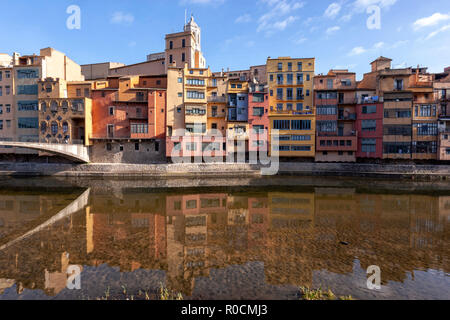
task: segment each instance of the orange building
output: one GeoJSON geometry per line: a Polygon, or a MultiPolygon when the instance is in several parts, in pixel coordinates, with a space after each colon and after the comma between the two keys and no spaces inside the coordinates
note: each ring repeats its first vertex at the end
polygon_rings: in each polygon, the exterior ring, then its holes
{"type": "Polygon", "coordinates": [[[115,77],[109,78],[109,87],[92,91],[93,108],[92,112],[93,130],[92,138],[93,142],[91,157],[92,162],[123,163],[145,163],[160,162],[165,160],[165,148],[166,94],[167,78],[164,74],[160,76],[145,76],[115,77]]]}

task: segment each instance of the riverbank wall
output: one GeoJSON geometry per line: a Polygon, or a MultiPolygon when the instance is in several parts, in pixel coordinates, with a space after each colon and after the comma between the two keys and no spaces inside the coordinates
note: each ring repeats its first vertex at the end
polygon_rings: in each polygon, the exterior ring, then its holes
{"type": "MultiPolygon", "coordinates": [[[[0,176],[51,176],[74,177],[97,177],[114,178],[127,177],[131,178],[148,177],[226,177],[259,177],[264,175],[259,165],[243,164],[151,164],[147,165],[115,164],[83,164],[27,163],[0,163],[0,176]]],[[[323,176],[393,178],[407,179],[450,180],[450,165],[425,165],[403,164],[377,164],[333,163],[280,163],[277,175],[282,176],[288,175],[293,176],[323,176]]]]}

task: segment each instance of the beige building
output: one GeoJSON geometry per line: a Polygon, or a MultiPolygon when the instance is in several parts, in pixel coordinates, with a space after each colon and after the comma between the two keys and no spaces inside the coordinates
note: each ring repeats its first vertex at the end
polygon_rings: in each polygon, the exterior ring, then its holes
{"type": "MultiPolygon", "coordinates": [[[[40,55],[14,56],[13,79],[14,87],[13,85],[14,102],[13,111],[15,134],[13,138],[15,141],[28,142],[35,142],[39,141],[39,92],[47,89],[38,85],[39,81],[49,77],[66,81],[84,81],[84,77],[81,72],[81,67],[69,58],[63,53],[51,48],[40,49],[40,55]]],[[[16,153],[34,153],[36,152],[22,149],[16,149],[16,153]]]]}
{"type": "MultiPolygon", "coordinates": [[[[14,137],[15,133],[15,126],[13,125],[14,117],[14,113],[12,107],[14,103],[13,88],[13,80],[12,76],[13,68],[12,69],[13,58],[6,54],[0,54],[0,140],[7,141],[12,141],[14,137]]],[[[11,152],[11,148],[0,147],[0,153],[6,153],[11,152]]]]}
{"type": "Polygon", "coordinates": [[[166,70],[174,63],[177,68],[184,68],[186,62],[189,68],[206,68],[206,61],[201,50],[201,30],[192,16],[190,22],[184,26],[184,31],[179,33],[167,34],[165,38],[166,46],[165,52],[166,70]]]}
{"type": "Polygon", "coordinates": [[[109,75],[109,70],[126,66],[122,63],[112,62],[105,62],[103,63],[89,64],[85,65],[81,65],[81,71],[86,80],[93,80],[106,79],[109,75]]]}

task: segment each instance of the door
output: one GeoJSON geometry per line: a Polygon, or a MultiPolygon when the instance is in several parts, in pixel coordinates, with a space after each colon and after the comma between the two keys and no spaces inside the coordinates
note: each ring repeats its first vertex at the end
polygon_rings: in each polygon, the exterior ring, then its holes
{"type": "Polygon", "coordinates": [[[108,125],[107,128],[107,132],[108,138],[114,138],[114,125],[108,125]]]}

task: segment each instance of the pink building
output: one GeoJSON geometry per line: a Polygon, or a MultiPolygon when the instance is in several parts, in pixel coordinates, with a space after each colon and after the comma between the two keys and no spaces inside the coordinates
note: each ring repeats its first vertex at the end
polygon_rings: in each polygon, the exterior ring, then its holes
{"type": "Polygon", "coordinates": [[[251,84],[249,87],[249,105],[248,120],[250,132],[249,139],[249,151],[268,151],[269,143],[268,135],[269,127],[269,119],[268,115],[269,105],[267,86],[255,84],[251,84]]]}

